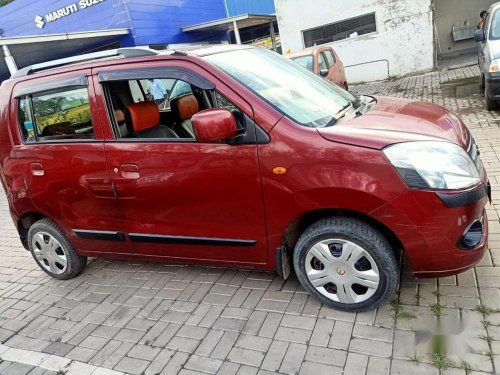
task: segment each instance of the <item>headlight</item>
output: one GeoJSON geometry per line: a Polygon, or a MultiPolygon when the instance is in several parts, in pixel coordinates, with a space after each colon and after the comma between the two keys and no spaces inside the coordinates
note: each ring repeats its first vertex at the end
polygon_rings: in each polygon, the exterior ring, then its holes
{"type": "Polygon", "coordinates": [[[410,188],[423,189],[444,189],[448,190],[463,189],[473,186],[480,182],[480,177],[477,168],[465,150],[459,146],[452,143],[436,141],[419,141],[397,144],[386,148],[383,152],[410,188]]]}
{"type": "Polygon", "coordinates": [[[495,59],[490,63],[489,72],[491,73],[500,72],[500,59],[495,59]]]}

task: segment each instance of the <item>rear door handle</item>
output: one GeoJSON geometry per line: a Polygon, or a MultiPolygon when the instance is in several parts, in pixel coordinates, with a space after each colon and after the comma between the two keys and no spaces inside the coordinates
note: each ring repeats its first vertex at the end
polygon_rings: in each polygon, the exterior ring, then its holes
{"type": "Polygon", "coordinates": [[[131,179],[135,180],[140,178],[140,171],[138,166],[134,164],[122,164],[120,170],[121,168],[121,176],[126,179],[131,179]]]}
{"type": "Polygon", "coordinates": [[[35,176],[44,176],[45,172],[42,164],[40,163],[30,163],[30,170],[32,175],[35,176]]]}

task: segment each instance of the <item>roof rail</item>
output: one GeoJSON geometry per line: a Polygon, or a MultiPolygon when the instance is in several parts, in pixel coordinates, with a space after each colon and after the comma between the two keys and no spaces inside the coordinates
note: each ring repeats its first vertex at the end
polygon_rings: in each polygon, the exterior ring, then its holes
{"type": "Polygon", "coordinates": [[[127,58],[158,55],[158,51],[147,48],[130,47],[128,48],[122,48],[80,55],[46,62],[25,67],[12,74],[11,78],[23,77],[36,72],[67,65],[77,63],[100,59],[111,57],[120,56],[127,58]]]}

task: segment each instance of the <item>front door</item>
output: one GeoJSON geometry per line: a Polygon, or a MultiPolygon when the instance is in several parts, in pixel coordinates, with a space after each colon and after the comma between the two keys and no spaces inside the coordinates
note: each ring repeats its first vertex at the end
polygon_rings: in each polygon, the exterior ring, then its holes
{"type": "Polygon", "coordinates": [[[130,70],[130,80],[125,70],[115,75],[108,73],[96,76],[96,90],[103,90],[101,106],[107,106],[108,120],[115,133],[105,145],[106,158],[128,229],[128,235],[137,256],[197,261],[216,261],[228,263],[265,263],[267,259],[267,248],[265,218],[256,144],[200,143],[193,136],[191,116],[204,109],[222,106],[234,111],[240,121],[252,121],[252,108],[222,82],[215,82],[215,78],[186,62],[153,74],[154,69],[136,70],[130,70]],[[141,101],[155,102],[160,112],[148,105],[140,106],[141,101]],[[116,113],[124,113],[125,124],[121,115],[116,118],[116,113]]]}

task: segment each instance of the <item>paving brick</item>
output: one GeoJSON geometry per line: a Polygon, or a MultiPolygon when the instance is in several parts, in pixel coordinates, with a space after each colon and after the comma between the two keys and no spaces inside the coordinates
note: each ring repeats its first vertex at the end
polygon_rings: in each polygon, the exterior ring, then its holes
{"type": "MultiPolygon", "coordinates": [[[[342,375],[344,370],[340,367],[335,367],[319,363],[305,361],[302,365],[298,375],[317,375],[321,374],[336,375],[342,375]]],[[[354,373],[346,372],[346,374],[361,374],[360,372],[354,373]]]]}
{"type": "Polygon", "coordinates": [[[392,352],[392,344],[380,341],[375,344],[372,340],[366,339],[357,338],[353,338],[350,343],[349,350],[358,353],[369,355],[373,355],[385,357],[390,357],[392,352]]]}
{"type": "Polygon", "coordinates": [[[321,363],[334,366],[343,367],[346,361],[347,353],[343,351],[332,349],[309,346],[306,353],[305,360],[310,362],[321,363]]]}
{"type": "Polygon", "coordinates": [[[310,345],[326,347],[328,346],[332,334],[334,323],[334,321],[325,319],[317,319],[310,341],[309,340],[310,345]]]}
{"type": "Polygon", "coordinates": [[[148,346],[138,344],[140,345],[136,345],[128,352],[127,356],[130,357],[139,359],[143,359],[149,361],[153,361],[153,359],[157,356],[160,351],[160,348],[155,348],[148,346]]]}
{"type": "Polygon", "coordinates": [[[219,360],[211,358],[203,357],[196,355],[192,355],[186,363],[184,367],[191,370],[199,372],[214,374],[217,373],[223,362],[219,360]]]}
{"type": "Polygon", "coordinates": [[[328,346],[333,348],[346,350],[349,346],[350,341],[353,328],[354,324],[349,322],[336,321],[333,329],[329,344],[328,346]]]}
{"type": "Polygon", "coordinates": [[[289,343],[280,341],[273,341],[269,349],[266,354],[266,355],[262,364],[262,368],[266,370],[273,371],[277,371],[280,367],[289,345],[289,343]]]}
{"type": "Polygon", "coordinates": [[[429,364],[421,363],[417,363],[406,361],[398,360],[396,359],[392,361],[391,374],[398,375],[419,375],[423,374],[434,375],[439,375],[439,370],[435,367],[429,364]]]}
{"type": "Polygon", "coordinates": [[[167,348],[172,350],[184,352],[189,353],[194,353],[195,350],[198,346],[200,342],[199,340],[175,336],[169,342],[166,347],[167,348]]]}
{"type": "Polygon", "coordinates": [[[289,373],[293,374],[298,372],[301,368],[305,353],[306,353],[307,347],[306,345],[291,343],[289,346],[284,358],[281,364],[279,371],[285,373],[289,373]]]}
{"type": "Polygon", "coordinates": [[[349,353],[345,365],[344,370],[345,374],[362,374],[366,371],[368,364],[369,357],[367,356],[355,353],[349,353]]]}
{"type": "Polygon", "coordinates": [[[124,372],[129,374],[138,375],[142,374],[150,364],[150,362],[143,360],[125,357],[114,367],[115,370],[124,372]]]}
{"type": "Polygon", "coordinates": [[[250,366],[256,367],[260,367],[261,364],[264,358],[264,353],[252,350],[235,347],[229,352],[228,359],[233,362],[250,366]]]}
{"type": "Polygon", "coordinates": [[[221,338],[218,342],[211,354],[211,357],[219,359],[225,359],[230,352],[234,345],[238,337],[238,333],[232,332],[225,332],[221,338]]]}
{"type": "Polygon", "coordinates": [[[277,332],[275,338],[279,340],[292,342],[306,344],[308,343],[312,333],[312,331],[297,328],[279,327],[277,332]]]}
{"type": "Polygon", "coordinates": [[[189,357],[188,353],[176,352],[161,372],[162,375],[178,374],[188,359],[189,357]]]}
{"type": "Polygon", "coordinates": [[[158,374],[162,371],[172,358],[174,356],[175,352],[171,350],[164,349],[160,351],[160,352],[154,359],[145,371],[145,375],[154,375],[158,374]]]}
{"type": "Polygon", "coordinates": [[[94,349],[85,348],[83,347],[77,346],[65,355],[67,356],[65,357],[75,360],[83,362],[88,362],[92,357],[98,353],[98,351],[94,349]]]}

